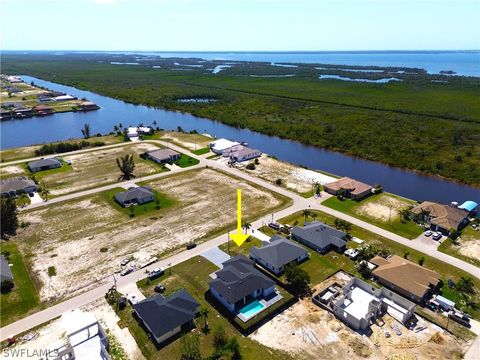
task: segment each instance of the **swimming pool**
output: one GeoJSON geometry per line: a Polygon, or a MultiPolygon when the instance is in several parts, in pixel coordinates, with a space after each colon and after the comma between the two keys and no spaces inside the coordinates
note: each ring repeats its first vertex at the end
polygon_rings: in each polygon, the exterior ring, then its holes
{"type": "Polygon", "coordinates": [[[249,318],[261,311],[265,308],[265,305],[264,305],[257,300],[256,300],[244,307],[239,311],[245,318],[249,318]]]}

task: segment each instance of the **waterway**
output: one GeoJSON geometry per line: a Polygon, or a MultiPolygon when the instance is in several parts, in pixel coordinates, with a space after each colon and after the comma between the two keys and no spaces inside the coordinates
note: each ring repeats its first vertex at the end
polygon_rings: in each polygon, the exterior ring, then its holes
{"type": "Polygon", "coordinates": [[[39,117],[1,122],[1,149],[11,148],[81,137],[81,129],[84,123],[89,123],[93,133],[107,133],[112,131],[114,125],[121,123],[125,126],[142,124],[149,125],[155,120],[159,127],[168,130],[175,130],[180,125],[185,131],[196,130],[201,133],[207,133],[214,136],[248,142],[250,147],[257,148],[282,160],[314,169],[318,169],[342,176],[349,176],[371,184],[382,184],[385,190],[409,198],[420,200],[429,200],[447,203],[454,201],[462,202],[466,200],[473,200],[480,203],[480,189],[431,176],[426,176],[413,171],[405,170],[327,150],[305,145],[298,142],[265,135],[245,129],[236,128],[214,121],[174,111],[168,111],[140,105],[129,104],[122,101],[74,88],[27,76],[21,76],[27,82],[33,81],[38,85],[90,100],[101,106],[100,110],[88,112],[68,112],[45,117],[39,117]]]}

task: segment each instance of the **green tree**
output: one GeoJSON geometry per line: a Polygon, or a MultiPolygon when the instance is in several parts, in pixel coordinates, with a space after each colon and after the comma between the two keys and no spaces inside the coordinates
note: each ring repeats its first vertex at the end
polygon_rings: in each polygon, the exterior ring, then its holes
{"type": "Polygon", "coordinates": [[[158,194],[155,194],[155,202],[156,206],[155,206],[157,210],[160,209],[161,205],[161,203],[160,198],[158,194]]]}
{"type": "Polygon", "coordinates": [[[18,212],[16,204],[15,199],[11,197],[6,198],[2,198],[1,201],[1,212],[0,210],[1,220],[0,224],[1,230],[1,236],[4,237],[4,235],[15,235],[19,224],[18,221],[18,212]]]}
{"type": "Polygon", "coordinates": [[[475,288],[472,278],[468,277],[470,278],[461,277],[459,281],[456,284],[456,288],[460,293],[468,295],[472,295],[476,293],[475,288]]]}
{"type": "Polygon", "coordinates": [[[307,221],[308,217],[310,217],[312,215],[312,211],[309,209],[305,209],[303,210],[302,211],[302,216],[303,216],[305,221],[307,221]]]}
{"type": "Polygon", "coordinates": [[[250,223],[246,222],[244,222],[242,226],[243,230],[244,229],[246,235],[248,231],[249,230],[253,227],[252,226],[250,223]]]}
{"type": "Polygon", "coordinates": [[[90,138],[91,134],[91,132],[90,125],[87,123],[86,122],[81,130],[83,137],[86,139],[90,138]]]}
{"type": "Polygon", "coordinates": [[[370,279],[372,275],[372,271],[368,266],[367,261],[363,260],[359,262],[358,261],[357,269],[358,271],[364,279],[370,279]]]}
{"type": "Polygon", "coordinates": [[[300,296],[308,295],[310,292],[310,277],[308,273],[303,270],[304,269],[299,268],[297,264],[293,262],[289,264],[285,267],[285,273],[286,281],[289,285],[294,293],[300,296]]]}
{"type": "Polygon", "coordinates": [[[9,279],[4,279],[0,284],[0,292],[3,294],[10,292],[13,289],[14,285],[13,281],[9,279]]]}
{"type": "Polygon", "coordinates": [[[410,210],[407,208],[397,211],[400,217],[402,222],[404,223],[410,220],[410,210]]]}
{"type": "Polygon", "coordinates": [[[230,352],[230,359],[233,360],[241,360],[242,358],[241,350],[240,346],[236,337],[232,337],[226,346],[230,352]]]}
{"type": "Polygon", "coordinates": [[[181,337],[181,360],[200,360],[202,359],[200,351],[200,340],[198,334],[191,334],[181,337]]]}
{"type": "Polygon", "coordinates": [[[45,182],[42,182],[41,187],[40,185],[41,193],[41,194],[45,201],[48,201],[48,197],[50,192],[45,182]]]}
{"type": "Polygon", "coordinates": [[[206,333],[208,330],[208,321],[207,323],[209,311],[207,307],[206,306],[202,306],[200,309],[199,313],[200,319],[202,319],[204,323],[203,326],[203,331],[206,333]]]}
{"type": "Polygon", "coordinates": [[[345,220],[336,218],[334,222],[334,225],[337,229],[342,230],[346,233],[348,234],[351,231],[352,227],[351,223],[345,220]]]}
{"type": "Polygon", "coordinates": [[[227,342],[227,338],[226,336],[224,327],[220,324],[219,324],[217,325],[216,325],[213,331],[213,342],[214,346],[217,350],[221,349],[225,346],[227,342]]]}
{"type": "Polygon", "coordinates": [[[116,159],[117,165],[121,172],[121,174],[119,178],[119,180],[131,180],[129,179],[136,177],[133,173],[135,168],[135,165],[133,155],[126,154],[125,156],[116,159]]]}
{"type": "Polygon", "coordinates": [[[423,256],[419,258],[418,263],[420,266],[424,266],[423,265],[425,261],[425,259],[423,256]]]}
{"type": "Polygon", "coordinates": [[[322,190],[322,186],[320,182],[314,182],[313,186],[314,190],[314,192],[316,195],[320,195],[320,194],[322,190]]]}

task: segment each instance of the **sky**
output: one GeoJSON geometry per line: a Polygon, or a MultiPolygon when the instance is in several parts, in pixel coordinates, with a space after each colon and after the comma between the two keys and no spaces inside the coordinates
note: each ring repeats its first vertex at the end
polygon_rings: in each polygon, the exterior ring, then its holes
{"type": "Polygon", "coordinates": [[[298,0],[81,0],[0,0],[0,50],[38,50],[175,51],[337,51],[360,50],[480,50],[480,1],[430,0],[426,1],[360,0],[344,1],[298,0]]]}

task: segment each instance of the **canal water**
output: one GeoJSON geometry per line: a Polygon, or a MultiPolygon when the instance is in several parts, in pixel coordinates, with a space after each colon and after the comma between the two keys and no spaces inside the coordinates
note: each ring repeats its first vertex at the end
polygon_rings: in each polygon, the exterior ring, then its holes
{"type": "Polygon", "coordinates": [[[33,81],[38,85],[90,100],[101,106],[98,111],[55,114],[51,116],[5,121],[1,122],[1,149],[17,147],[79,137],[84,123],[89,123],[93,133],[106,133],[112,131],[114,125],[121,123],[125,126],[142,124],[149,125],[155,120],[160,128],[172,130],[180,126],[186,131],[195,130],[201,133],[205,132],[215,136],[248,142],[250,147],[257,148],[282,160],[343,176],[349,176],[371,184],[382,184],[385,190],[414,200],[430,200],[445,203],[457,201],[473,200],[480,204],[480,189],[430,176],[425,176],[412,171],[395,168],[383,164],[309,146],[297,142],[264,135],[247,129],[239,129],[214,121],[174,111],[167,111],[146,106],[129,104],[125,102],[93,93],[27,76],[21,76],[27,82],[33,81]]]}

